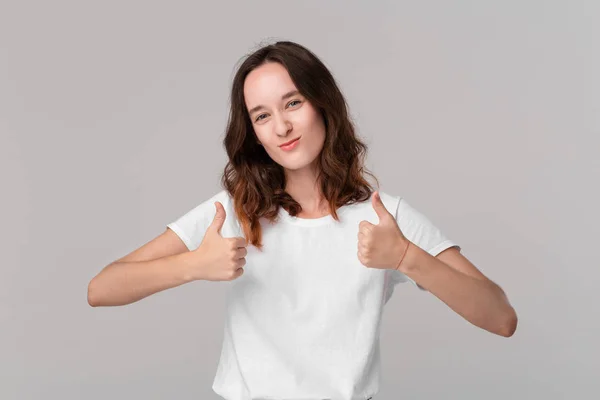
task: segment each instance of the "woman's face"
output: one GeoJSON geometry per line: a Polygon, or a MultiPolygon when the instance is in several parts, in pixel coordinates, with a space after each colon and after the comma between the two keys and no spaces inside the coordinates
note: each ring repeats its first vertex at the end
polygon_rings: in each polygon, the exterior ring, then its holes
{"type": "Polygon", "coordinates": [[[278,63],[272,62],[262,65],[251,71],[244,82],[244,97],[249,116],[258,139],[268,154],[276,163],[289,170],[296,170],[311,166],[322,150],[325,137],[325,126],[321,114],[298,92],[285,67],[278,63]],[[289,147],[283,147],[282,145],[297,138],[301,138],[289,147]]]}

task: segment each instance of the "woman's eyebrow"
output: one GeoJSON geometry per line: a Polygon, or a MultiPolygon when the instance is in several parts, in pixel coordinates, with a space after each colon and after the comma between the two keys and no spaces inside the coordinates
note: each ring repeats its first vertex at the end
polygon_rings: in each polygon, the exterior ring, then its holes
{"type": "MultiPolygon", "coordinates": [[[[299,94],[299,90],[295,89],[284,94],[281,98],[283,100],[284,100],[295,95],[299,94]]],[[[265,106],[261,105],[257,105],[249,110],[248,113],[251,114],[254,112],[259,110],[260,109],[265,108],[265,106]]]]}

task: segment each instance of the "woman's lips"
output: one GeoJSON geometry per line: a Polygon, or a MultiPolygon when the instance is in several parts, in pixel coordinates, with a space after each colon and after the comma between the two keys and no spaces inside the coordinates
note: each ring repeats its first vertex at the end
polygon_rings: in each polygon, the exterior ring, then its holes
{"type": "Polygon", "coordinates": [[[297,146],[301,137],[299,137],[290,143],[285,145],[281,145],[280,147],[282,150],[287,151],[291,150],[297,146]]]}

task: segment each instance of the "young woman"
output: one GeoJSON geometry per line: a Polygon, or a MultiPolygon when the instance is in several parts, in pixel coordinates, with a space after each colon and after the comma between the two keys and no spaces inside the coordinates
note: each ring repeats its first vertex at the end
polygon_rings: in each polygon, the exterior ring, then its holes
{"type": "Polygon", "coordinates": [[[89,283],[88,301],[93,307],[129,304],[159,291],[196,280],[230,281],[222,352],[213,385],[214,392],[228,400],[283,399],[312,399],[367,400],[379,392],[380,364],[379,332],[382,313],[398,282],[412,282],[421,290],[430,292],[474,325],[501,336],[512,336],[518,319],[502,289],[481,273],[433,223],[401,197],[374,189],[365,178],[364,158],[367,147],[357,138],[344,98],[330,72],[311,51],[293,42],[279,42],[263,47],[246,57],[234,77],[231,95],[231,108],[224,143],[229,159],[223,174],[223,189],[171,223],[163,234],[106,267],[89,283]]]}

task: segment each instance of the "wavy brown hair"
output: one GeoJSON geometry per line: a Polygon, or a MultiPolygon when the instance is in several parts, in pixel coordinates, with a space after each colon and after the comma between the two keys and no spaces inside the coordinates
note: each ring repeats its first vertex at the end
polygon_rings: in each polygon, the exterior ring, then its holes
{"type": "Polygon", "coordinates": [[[364,161],[368,146],[357,137],[347,104],[331,73],[315,54],[299,44],[288,41],[279,41],[273,44],[266,45],[246,56],[233,78],[230,97],[231,106],[223,144],[229,158],[220,181],[234,200],[234,209],[248,243],[262,250],[262,232],[259,220],[262,216],[272,222],[276,220],[280,205],[294,217],[301,211],[301,205],[285,191],[286,181],[283,167],[272,160],[263,147],[259,145],[245,103],[243,88],[246,77],[252,70],[267,62],[276,62],[285,67],[298,90],[322,115],[326,129],[324,146],[316,161],[318,169],[318,180],[322,193],[329,203],[332,217],[339,222],[337,207],[368,200],[375,188],[365,179],[365,175],[372,176],[379,187],[378,179],[364,167],[364,161]]]}

